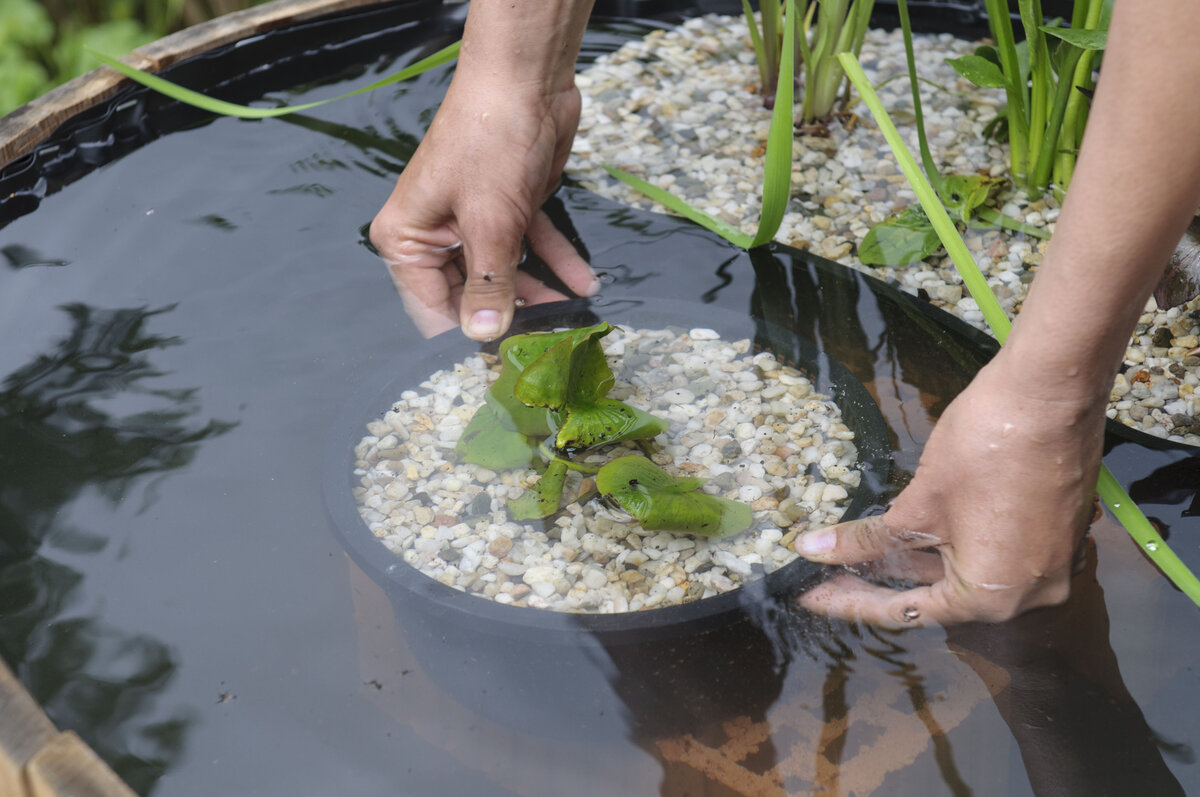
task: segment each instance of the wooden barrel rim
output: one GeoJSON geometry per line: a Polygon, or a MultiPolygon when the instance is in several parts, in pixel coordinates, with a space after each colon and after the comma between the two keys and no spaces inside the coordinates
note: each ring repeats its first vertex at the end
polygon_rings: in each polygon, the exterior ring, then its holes
{"type": "MultiPolygon", "coordinates": [[[[157,72],[177,62],[226,44],[276,28],[336,12],[364,6],[380,4],[381,0],[276,0],[265,4],[222,16],[167,36],[136,49],[121,60],[140,69],[157,72]]],[[[130,81],[110,68],[102,66],[70,81],[0,118],[0,167],[32,151],[70,117],[108,98],[130,81]]]]}

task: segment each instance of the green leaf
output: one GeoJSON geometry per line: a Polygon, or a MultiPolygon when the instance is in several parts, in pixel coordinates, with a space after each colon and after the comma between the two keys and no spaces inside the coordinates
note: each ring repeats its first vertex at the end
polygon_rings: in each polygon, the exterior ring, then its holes
{"type": "Polygon", "coordinates": [[[89,53],[97,50],[112,52],[127,53],[154,40],[156,36],[134,19],[117,19],[82,28],[61,37],[53,52],[53,58],[58,73],[62,79],[68,79],[88,71],[94,65],[89,53]]]}
{"type": "Polygon", "coordinates": [[[978,175],[959,175],[955,174],[944,177],[941,188],[940,196],[948,212],[959,217],[964,222],[969,221],[974,210],[982,205],[1001,181],[1000,179],[978,175]]]}
{"type": "Polygon", "coordinates": [[[673,477],[644,457],[628,456],[616,459],[602,467],[597,475],[597,487],[600,492],[635,517],[644,529],[684,532],[713,537],[725,537],[744,531],[752,523],[752,511],[748,505],[697,491],[704,481],[693,477],[673,477]]]}
{"type": "Polygon", "coordinates": [[[567,413],[565,422],[555,435],[556,446],[563,449],[585,449],[626,440],[650,438],[666,431],[668,422],[616,400],[607,398],[601,398],[594,401],[572,405],[567,413]]]}
{"type": "Polygon", "coordinates": [[[1050,26],[1043,26],[1039,29],[1049,35],[1054,36],[1082,50],[1101,51],[1105,49],[1107,38],[1107,31],[1070,28],[1062,28],[1050,26]]]}
{"type": "Polygon", "coordinates": [[[493,470],[533,466],[542,460],[538,451],[539,441],[507,427],[489,403],[485,403],[476,412],[456,444],[456,451],[463,460],[493,470]]]}
{"type": "MultiPolygon", "coordinates": [[[[521,373],[513,387],[514,396],[526,405],[546,408],[565,417],[555,437],[555,446],[561,449],[578,450],[628,439],[652,437],[664,431],[667,425],[665,421],[605,396],[615,381],[599,341],[614,328],[609,324],[605,324],[558,334],[557,341],[529,363],[521,373]]],[[[529,344],[533,352],[541,347],[541,341],[529,344]]]]}
{"type": "Polygon", "coordinates": [[[978,86],[985,88],[1004,88],[1006,83],[1004,74],[998,64],[980,55],[968,55],[957,58],[945,60],[958,74],[978,86]]]}
{"type": "Polygon", "coordinates": [[[531,490],[527,490],[517,498],[509,501],[507,505],[511,520],[521,521],[546,518],[558,510],[568,468],[564,460],[555,460],[550,463],[546,471],[531,490]]]}
{"type": "Polygon", "coordinates": [[[941,248],[941,242],[931,222],[919,206],[909,206],[900,213],[877,225],[868,232],[858,250],[859,259],[864,264],[874,266],[884,265],[899,266],[914,263],[932,255],[941,248]]]}
{"type": "Polygon", "coordinates": [[[614,178],[626,184],[672,211],[698,224],[742,249],[750,249],[753,238],[732,225],[706,213],[682,199],[629,173],[603,163],[603,168],[614,178]]]}
{"type": "Polygon", "coordinates": [[[605,324],[590,329],[587,335],[562,340],[550,347],[541,355],[527,365],[518,378],[513,390],[516,397],[529,406],[543,407],[559,412],[567,411],[571,406],[590,403],[604,396],[614,383],[614,378],[598,339],[611,332],[611,325],[605,324]]]}
{"type": "Polygon", "coordinates": [[[416,62],[394,74],[355,90],[335,97],[294,106],[267,108],[246,106],[215,99],[183,87],[150,73],[136,69],[122,62],[93,50],[87,50],[104,64],[118,71],[133,80],[178,101],[218,114],[248,119],[260,119],[280,116],[317,107],[338,100],[347,98],[414,77],[428,70],[454,60],[458,54],[462,42],[457,42],[429,56],[416,62]]]}

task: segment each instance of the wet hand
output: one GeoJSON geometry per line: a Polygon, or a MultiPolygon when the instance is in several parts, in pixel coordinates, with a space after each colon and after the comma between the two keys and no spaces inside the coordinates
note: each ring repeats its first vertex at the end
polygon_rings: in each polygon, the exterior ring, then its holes
{"type": "Polygon", "coordinates": [[[800,596],[801,606],[821,614],[893,628],[978,621],[1001,622],[1036,607],[1065,602],[1080,543],[1090,518],[1102,444],[1104,408],[1030,397],[1012,376],[1010,364],[1000,354],[947,409],[931,435],[913,479],[885,514],[808,532],[797,539],[797,551],[810,560],[845,566],[845,571],[800,596]],[[899,589],[879,585],[880,578],[908,582],[913,588],[899,589]]]}
{"type": "Polygon", "coordinates": [[[519,269],[523,238],[574,294],[593,295],[600,287],[590,267],[539,208],[558,183],[578,121],[580,100],[576,88],[545,96],[515,88],[490,86],[488,80],[459,72],[423,141],[399,178],[392,193],[371,224],[370,237],[387,266],[407,312],[427,338],[461,324],[467,336],[480,340],[495,339],[508,329],[516,306],[567,298],[519,269]]]}

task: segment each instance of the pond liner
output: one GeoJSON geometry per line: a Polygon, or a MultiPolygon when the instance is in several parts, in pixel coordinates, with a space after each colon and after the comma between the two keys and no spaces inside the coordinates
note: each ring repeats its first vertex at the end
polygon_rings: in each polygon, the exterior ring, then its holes
{"type": "MultiPolygon", "coordinates": [[[[356,486],[353,451],[369,421],[381,417],[405,389],[414,389],[434,371],[454,365],[481,348],[454,330],[430,340],[426,352],[408,353],[359,388],[339,414],[328,437],[322,480],[331,524],[349,556],[389,595],[405,637],[436,683],[480,713],[502,723],[515,716],[551,734],[586,734],[629,728],[648,734],[674,733],[746,713],[761,714],[775,700],[783,667],[779,622],[796,626],[791,605],[798,594],[823,578],[827,568],[799,559],[732,592],[673,606],[612,614],[559,612],[503,604],[449,587],[417,571],[376,539],[359,515],[351,490],[356,486]],[[506,685],[480,695],[479,683],[506,685]],[[581,657],[588,664],[572,667],[568,662],[581,657]],[[564,700],[578,709],[562,713],[564,700]]],[[[701,304],[663,300],[651,304],[595,309],[584,299],[534,306],[518,313],[509,334],[610,322],[619,326],[717,329],[725,340],[751,339],[812,379],[815,390],[830,396],[841,409],[844,423],[853,431],[864,476],[842,518],[848,520],[876,509],[889,478],[891,450],[887,428],[874,400],[847,368],[811,342],[760,319],[701,304]]],[[[499,341],[481,347],[495,354],[499,341]]]]}

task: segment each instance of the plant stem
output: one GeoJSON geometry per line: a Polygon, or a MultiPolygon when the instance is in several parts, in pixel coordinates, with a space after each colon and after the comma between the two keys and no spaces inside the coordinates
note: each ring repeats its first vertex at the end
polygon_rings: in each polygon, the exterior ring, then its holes
{"type": "Polygon", "coordinates": [[[936,190],[940,191],[943,181],[932,157],[923,123],[923,114],[915,64],[911,26],[907,6],[907,0],[899,0],[898,8],[902,29],[908,73],[910,77],[910,83],[920,154],[927,178],[936,190]]]}
{"type": "MultiPolygon", "coordinates": [[[[1003,343],[1006,339],[1011,326],[936,194],[907,149],[854,56],[847,53],[839,56],[847,75],[872,113],[880,129],[951,258],[996,337],[1003,343]]],[[[1101,463],[1096,490],[1112,512],[1155,565],[1185,594],[1200,607],[1200,581],[1167,545],[1105,465],[1101,463]]]]}
{"type": "Polygon", "coordinates": [[[1014,182],[1023,187],[1026,182],[1028,150],[1028,118],[1026,114],[1025,89],[1021,74],[1007,2],[1003,0],[985,0],[989,23],[1000,59],[1005,81],[1005,89],[1007,102],[1011,168],[1014,182]]]}
{"type": "Polygon", "coordinates": [[[1043,20],[1040,0],[1019,0],[1019,10],[1026,37],[1030,68],[1029,109],[1027,147],[1031,157],[1042,150],[1043,138],[1050,139],[1055,138],[1046,130],[1047,112],[1050,97],[1054,87],[1054,79],[1045,34],[1040,30],[1043,20]]]}

